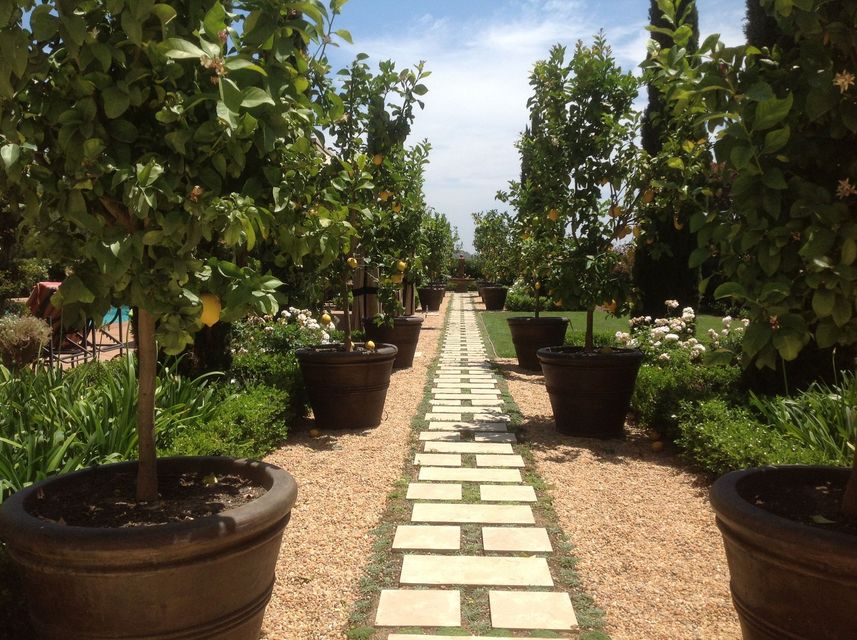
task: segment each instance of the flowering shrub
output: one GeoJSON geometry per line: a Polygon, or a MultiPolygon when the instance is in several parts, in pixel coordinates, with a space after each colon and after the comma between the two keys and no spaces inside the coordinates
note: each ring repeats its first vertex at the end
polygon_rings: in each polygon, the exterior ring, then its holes
{"type": "MultiPolygon", "coordinates": [[[[660,362],[669,362],[677,350],[686,353],[692,361],[699,361],[707,349],[695,336],[696,330],[696,313],[690,306],[682,309],[681,316],[656,318],[649,316],[634,317],[629,320],[630,332],[616,332],[615,336],[618,343],[623,346],[642,350],[649,360],[656,360],[660,362]]],[[[680,306],[676,300],[666,300],[665,305],[669,314],[680,306]]]]}
{"type": "Polygon", "coordinates": [[[320,318],[316,318],[310,310],[290,307],[280,311],[278,315],[251,316],[235,325],[236,338],[233,343],[232,351],[235,356],[246,355],[254,351],[262,353],[289,352],[301,347],[331,343],[331,335],[335,330],[335,323],[322,324],[320,318]]]}

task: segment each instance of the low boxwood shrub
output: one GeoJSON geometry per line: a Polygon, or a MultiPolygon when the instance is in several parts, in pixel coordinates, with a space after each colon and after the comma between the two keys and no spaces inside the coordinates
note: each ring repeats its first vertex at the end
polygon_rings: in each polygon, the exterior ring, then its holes
{"type": "Polygon", "coordinates": [[[737,407],[725,399],[715,398],[696,402],[681,402],[677,421],[680,434],[676,442],[694,462],[704,470],[717,475],[738,469],[776,464],[831,464],[831,460],[821,451],[809,448],[773,427],[762,423],[749,408],[737,407]]]}
{"type": "Polygon", "coordinates": [[[195,424],[181,431],[174,439],[170,447],[161,452],[170,455],[221,455],[239,458],[261,458],[282,444],[294,419],[292,404],[288,392],[283,389],[260,384],[242,388],[233,394],[226,395],[220,400],[216,412],[208,422],[195,424]]]}

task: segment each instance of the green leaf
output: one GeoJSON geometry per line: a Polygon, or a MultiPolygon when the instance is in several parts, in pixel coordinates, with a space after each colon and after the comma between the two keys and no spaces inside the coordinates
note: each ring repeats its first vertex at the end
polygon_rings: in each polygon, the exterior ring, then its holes
{"type": "Polygon", "coordinates": [[[762,182],[769,188],[776,190],[784,190],[788,188],[788,186],[783,173],[781,169],[775,167],[766,169],[762,176],[762,182]]]}
{"type": "Polygon", "coordinates": [[[685,168],[685,164],[683,160],[679,157],[672,157],[667,160],[667,166],[673,169],[682,170],[685,168]]]}
{"type": "Polygon", "coordinates": [[[226,69],[233,71],[245,69],[254,71],[264,76],[267,76],[267,72],[263,68],[244,58],[238,57],[233,57],[225,60],[225,65],[226,69]]]}
{"type": "Polygon", "coordinates": [[[102,98],[104,105],[104,111],[108,118],[115,119],[119,117],[127,111],[130,105],[130,101],[128,93],[115,86],[110,86],[102,92],[102,98]]]}
{"type": "Polygon", "coordinates": [[[819,318],[824,318],[829,316],[832,314],[836,297],[833,291],[820,289],[815,291],[812,300],[812,309],[819,318]]]}
{"type": "Polygon", "coordinates": [[[308,79],[303,76],[298,76],[294,78],[293,83],[297,92],[300,93],[304,93],[308,89],[309,85],[308,79]]]}
{"type": "Polygon", "coordinates": [[[159,19],[163,25],[169,24],[172,20],[176,18],[177,14],[176,10],[171,5],[162,3],[153,5],[152,11],[159,19]]]}
{"type": "Polygon", "coordinates": [[[203,19],[203,24],[205,31],[212,39],[217,40],[221,31],[225,30],[227,26],[225,21],[227,16],[226,11],[218,0],[216,0],[203,19]]]}
{"type": "Polygon", "coordinates": [[[759,81],[752,85],[745,93],[746,97],[756,102],[762,102],[777,98],[770,84],[764,81],[759,81]]]}
{"type": "Polygon", "coordinates": [[[708,247],[701,247],[694,250],[689,257],[688,266],[691,268],[697,268],[710,258],[711,253],[708,247]]]}
{"type": "Polygon", "coordinates": [[[60,19],[63,27],[68,36],[70,41],[79,46],[84,43],[87,35],[86,24],[81,16],[73,15],[63,15],[60,19]]]}
{"type": "Polygon", "coordinates": [[[838,327],[842,327],[850,321],[852,317],[852,306],[848,300],[837,295],[835,301],[832,311],[832,318],[838,327]]]}
{"type": "Polygon", "coordinates": [[[126,10],[121,13],[121,22],[122,28],[125,32],[129,40],[135,44],[142,45],[142,22],[134,18],[132,13],[126,10]]]}
{"type": "Polygon", "coordinates": [[[789,126],[784,127],[770,132],[766,134],[763,152],[766,153],[775,153],[784,147],[789,142],[791,130],[789,126]]]}
{"type": "Polygon", "coordinates": [[[13,165],[15,164],[20,156],[20,148],[18,144],[6,144],[0,147],[0,158],[7,170],[13,165]]]}
{"type": "Polygon", "coordinates": [[[353,44],[353,39],[352,35],[349,30],[343,29],[339,29],[334,32],[337,36],[349,44],[353,44]]]}
{"type": "Polygon", "coordinates": [[[750,163],[753,157],[753,148],[742,144],[734,146],[730,154],[730,162],[739,170],[746,168],[750,163]]]}
{"type": "Polygon", "coordinates": [[[72,275],[67,277],[59,287],[59,292],[62,298],[63,304],[78,303],[89,304],[95,300],[95,295],[83,282],[78,275],[72,275]]]}
{"type": "Polygon", "coordinates": [[[45,4],[39,4],[33,11],[30,17],[30,24],[35,40],[44,41],[52,39],[56,35],[59,24],[59,19],[50,13],[52,6],[45,4]]]}
{"type": "Polygon", "coordinates": [[[165,55],[172,59],[183,59],[200,58],[206,54],[202,49],[191,43],[181,38],[169,38],[163,41],[162,45],[165,49],[165,55]]]}
{"type": "Polygon", "coordinates": [[[242,94],[240,89],[233,81],[228,78],[221,78],[219,85],[221,97],[222,101],[230,111],[237,113],[241,107],[242,101],[242,94]]]}
{"type": "Polygon", "coordinates": [[[803,339],[800,334],[790,331],[781,329],[778,331],[774,332],[772,341],[774,346],[777,350],[782,358],[787,361],[791,361],[797,358],[804,345],[803,339]]]}
{"type": "Polygon", "coordinates": [[[143,234],[142,241],[144,245],[149,246],[155,245],[161,242],[164,236],[163,230],[151,230],[143,234]]]}
{"type": "Polygon", "coordinates": [[[781,122],[790,112],[793,102],[793,94],[788,94],[786,98],[780,99],[775,98],[758,103],[753,124],[753,129],[757,131],[765,130],[774,126],[781,122]]]}
{"type": "Polygon", "coordinates": [[[748,356],[753,357],[763,349],[768,344],[771,339],[771,327],[767,324],[756,321],[752,321],[746,330],[742,345],[745,352],[748,356]]]}
{"type": "Polygon", "coordinates": [[[815,337],[819,348],[826,348],[834,346],[839,340],[843,332],[831,321],[827,321],[819,324],[816,330],[815,337]]]}
{"type": "Polygon", "coordinates": [[[747,297],[746,291],[742,285],[736,282],[725,282],[716,288],[714,295],[715,299],[731,298],[744,299],[747,297]]]}
{"type": "Polygon", "coordinates": [[[255,87],[250,87],[243,92],[243,99],[240,106],[246,108],[251,108],[265,104],[274,105],[275,103],[271,96],[265,90],[255,87]]]}

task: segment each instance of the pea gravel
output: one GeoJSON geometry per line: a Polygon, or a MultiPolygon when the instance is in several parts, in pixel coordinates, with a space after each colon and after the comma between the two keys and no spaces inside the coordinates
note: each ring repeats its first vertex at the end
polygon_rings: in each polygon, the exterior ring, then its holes
{"type": "Polygon", "coordinates": [[[273,596],[267,608],[263,626],[262,640],[321,640],[345,638],[349,612],[358,595],[359,579],[371,552],[372,538],[369,532],[378,525],[390,490],[402,473],[413,418],[422,399],[428,367],[437,355],[448,296],[438,313],[426,316],[422,327],[413,368],[393,372],[385,406],[384,419],[378,427],[362,431],[341,430],[323,431],[321,437],[311,438],[308,432],[315,425],[310,419],[290,432],[287,444],[267,457],[266,461],[288,470],[298,481],[299,495],[283,539],[273,596]]]}
{"type": "Polygon", "coordinates": [[[627,440],[602,441],[557,435],[543,377],[518,368],[515,360],[498,360],[511,394],[524,416],[523,437],[533,452],[539,474],[548,483],[560,524],[574,545],[583,588],[606,613],[605,630],[613,640],[739,640],[741,635],[728,590],[729,576],[722,543],[708,500],[708,481],[690,470],[670,447],[660,453],[653,452],[647,436],[632,426],[626,426],[627,440]]]}

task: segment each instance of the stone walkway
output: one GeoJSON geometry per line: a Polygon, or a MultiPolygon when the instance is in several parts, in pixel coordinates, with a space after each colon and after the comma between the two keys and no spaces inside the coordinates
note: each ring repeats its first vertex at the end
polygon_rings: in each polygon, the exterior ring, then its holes
{"type": "Polygon", "coordinates": [[[431,410],[426,415],[427,428],[419,434],[421,450],[415,458],[419,478],[408,486],[407,498],[413,505],[410,524],[397,527],[392,551],[403,554],[398,588],[381,591],[375,622],[376,627],[407,628],[408,633],[391,633],[387,640],[438,640],[455,634],[455,628],[462,628],[462,592],[475,587],[486,588],[491,628],[516,636],[550,630],[552,637],[577,630],[577,622],[568,592],[556,591],[547,558],[554,552],[546,529],[537,527],[533,506],[537,499],[535,489],[523,481],[524,459],[515,452],[516,436],[507,430],[510,417],[503,412],[501,394],[487,361],[471,294],[455,294],[432,392],[431,410]],[[462,545],[462,527],[477,525],[482,530],[475,543],[462,545]],[[428,633],[444,628],[443,635],[423,635],[412,632],[415,627],[428,633]]]}

